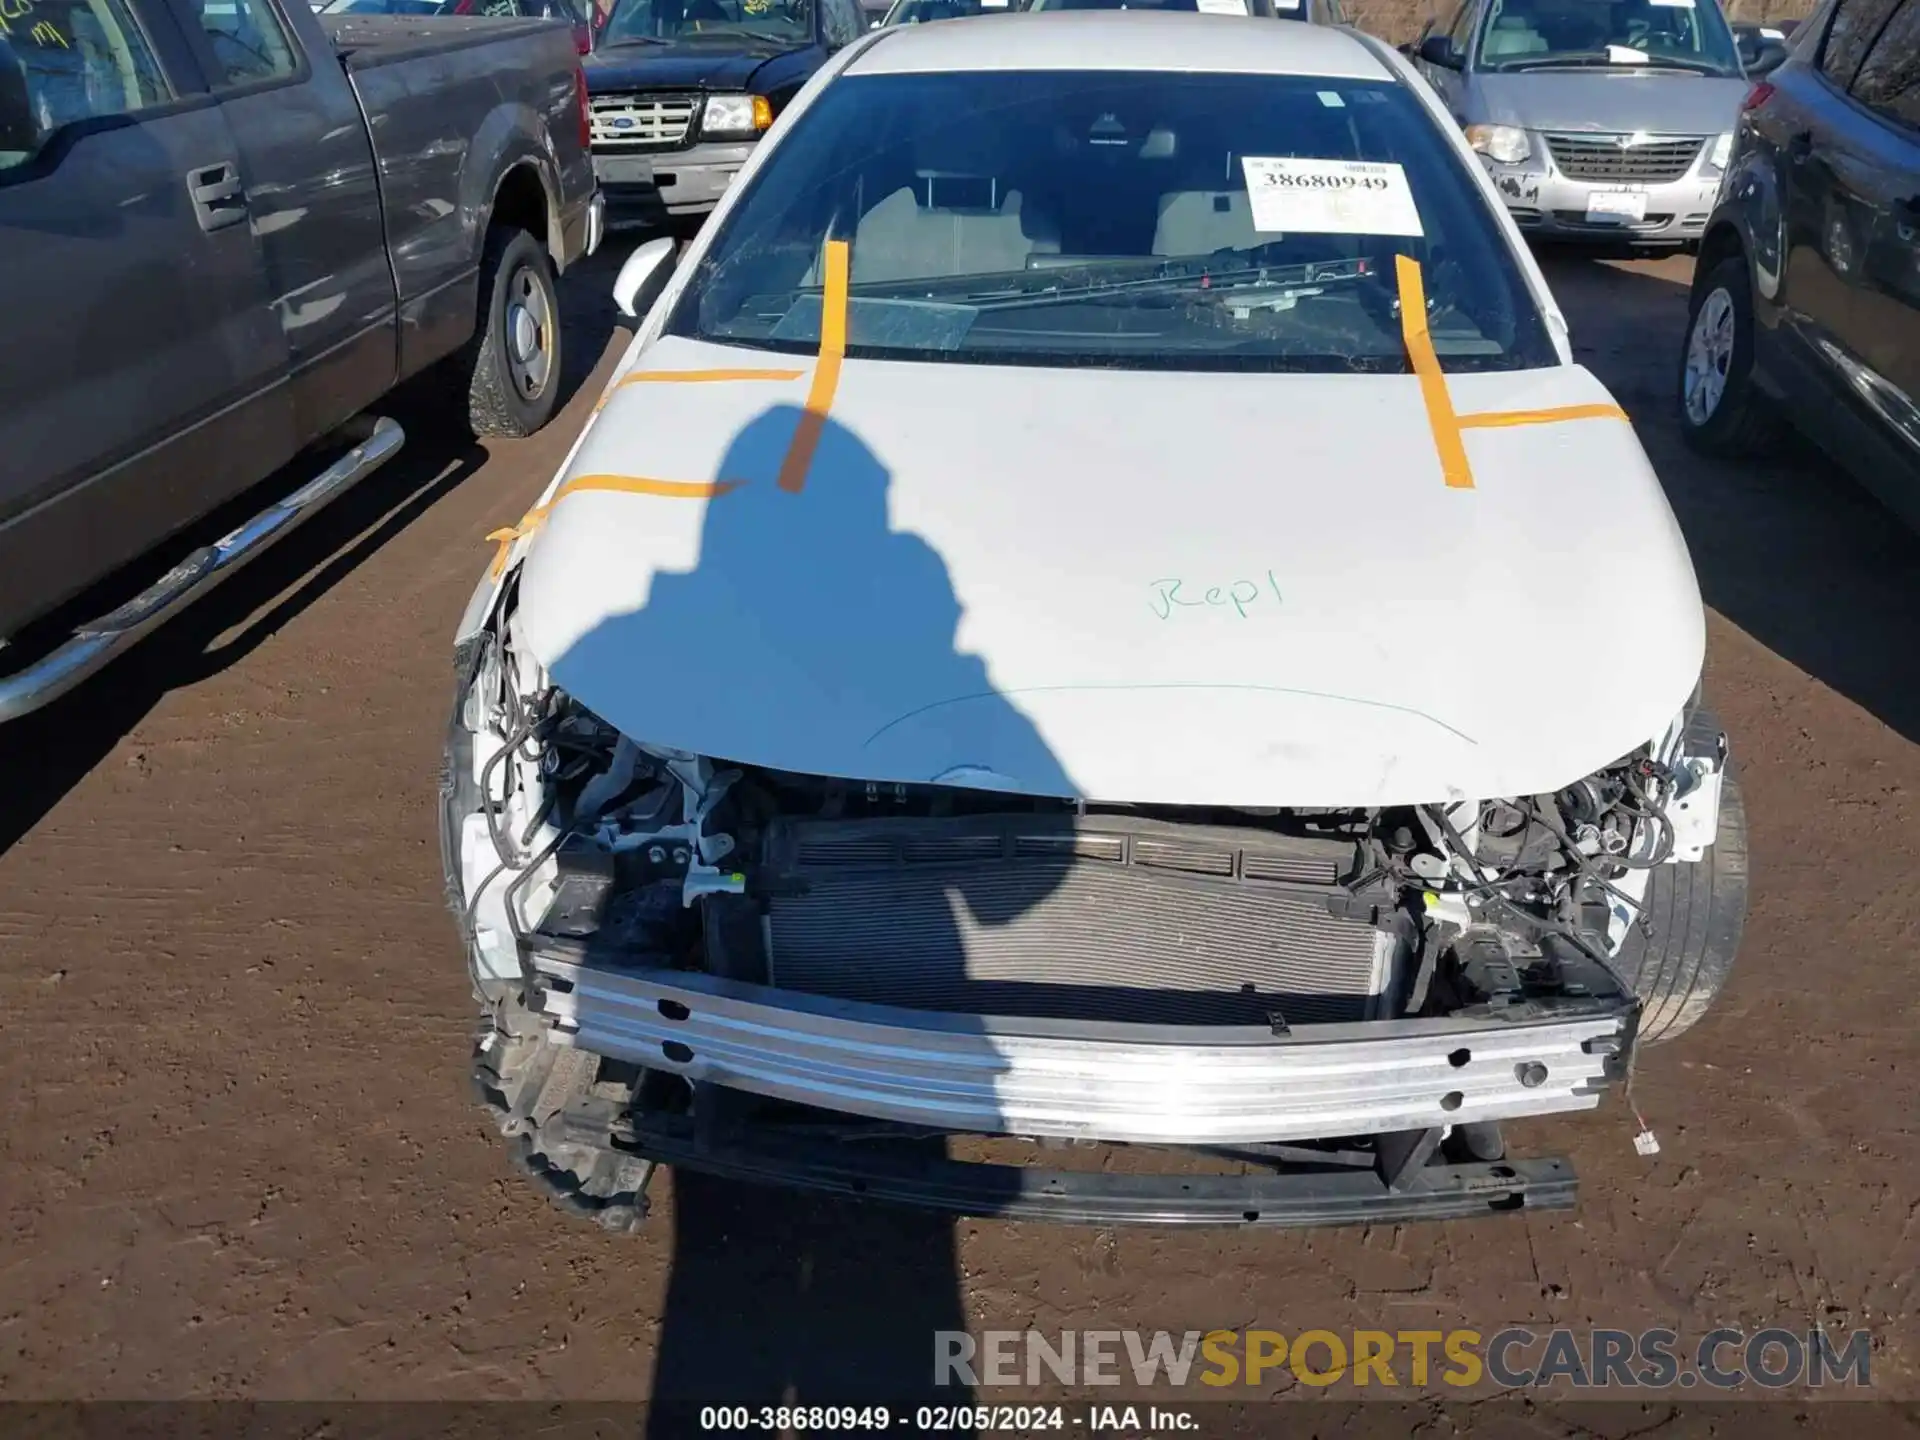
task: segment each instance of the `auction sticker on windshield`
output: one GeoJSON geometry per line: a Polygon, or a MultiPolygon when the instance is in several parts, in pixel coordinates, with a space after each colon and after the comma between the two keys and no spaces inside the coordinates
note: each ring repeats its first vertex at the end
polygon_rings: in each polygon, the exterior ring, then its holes
{"type": "Polygon", "coordinates": [[[1328,233],[1421,237],[1424,232],[1403,168],[1398,163],[1276,157],[1244,156],[1242,161],[1254,226],[1258,233],[1328,233]]]}

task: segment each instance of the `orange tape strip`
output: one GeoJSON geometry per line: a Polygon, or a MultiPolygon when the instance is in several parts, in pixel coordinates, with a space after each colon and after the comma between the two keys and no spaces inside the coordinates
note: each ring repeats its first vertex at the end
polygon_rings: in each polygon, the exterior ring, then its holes
{"type": "Polygon", "coordinates": [[[682,371],[644,371],[627,375],[608,389],[596,403],[592,412],[597,415],[610,403],[615,392],[629,385],[643,383],[703,383],[745,381],[788,381],[797,379],[805,372],[798,369],[713,369],[682,371]]]}
{"type": "Polygon", "coordinates": [[[1474,483],[1461,434],[1461,429],[1427,325],[1425,296],[1420,264],[1408,256],[1396,255],[1397,286],[1400,303],[1403,340],[1411,365],[1417,375],[1446,485],[1451,488],[1474,488],[1474,483]]]}
{"type": "Polygon", "coordinates": [[[1493,412],[1457,416],[1457,425],[1463,429],[1480,428],[1500,428],[1590,419],[1613,419],[1625,421],[1629,418],[1624,410],[1617,405],[1596,403],[1535,410],[1493,412]]]}
{"type": "Polygon", "coordinates": [[[516,525],[490,532],[486,538],[496,543],[497,551],[491,566],[491,574],[496,577],[502,573],[514,542],[539,530],[561,500],[572,494],[589,491],[659,496],[668,498],[699,499],[712,498],[741,487],[744,481],[687,482],[646,477],[600,474],[589,474],[572,478],[557,489],[551,500],[528,511],[516,525]]]}
{"type": "Polygon", "coordinates": [[[680,371],[644,371],[632,373],[622,378],[617,388],[640,383],[701,383],[762,380],[769,381],[782,381],[798,379],[805,372],[800,369],[712,369],[680,371]]]}
{"type": "Polygon", "coordinates": [[[796,494],[802,491],[835,394],[845,350],[850,258],[849,243],[844,240],[829,240],[826,245],[819,353],[805,407],[777,477],[780,490],[796,494]]]}
{"type": "MultiPolygon", "coordinates": [[[[848,241],[838,240],[826,243],[820,346],[805,407],[779,472],[778,486],[791,494],[802,491],[834,397],[845,350],[850,257],[848,241]]],[[[496,577],[502,574],[514,543],[538,530],[561,500],[575,493],[593,491],[707,500],[741,487],[743,481],[694,482],[605,474],[576,475],[559,487],[549,501],[528,511],[516,525],[492,531],[486,538],[498,545],[490,572],[496,577]]],[[[638,372],[624,377],[613,389],[636,383],[696,383],[763,380],[785,381],[800,378],[802,370],[769,368],[638,372]]],[[[606,404],[611,392],[596,407],[596,412],[606,404]]]]}
{"type": "Polygon", "coordinates": [[[585,491],[610,492],[693,499],[711,498],[741,487],[746,482],[722,480],[709,482],[693,482],[608,474],[588,474],[571,478],[558,489],[546,508],[550,509],[568,495],[585,491]]]}

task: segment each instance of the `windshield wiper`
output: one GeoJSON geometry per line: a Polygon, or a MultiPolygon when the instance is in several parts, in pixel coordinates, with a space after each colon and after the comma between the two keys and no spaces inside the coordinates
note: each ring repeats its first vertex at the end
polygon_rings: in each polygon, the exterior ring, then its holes
{"type": "Polygon", "coordinates": [[[1251,291],[1281,302],[1290,291],[1297,300],[1322,284],[1362,279],[1378,273],[1370,261],[1358,259],[1346,261],[1314,262],[1284,266],[1258,265],[1211,271],[1193,270],[1129,280],[1102,282],[1065,288],[1029,289],[1021,292],[959,297],[955,300],[985,313],[1087,302],[1122,302],[1176,293],[1219,300],[1246,299],[1251,291]]]}
{"type": "Polygon", "coordinates": [[[1712,75],[1730,74],[1726,67],[1707,61],[1695,61],[1640,52],[1644,60],[1623,61],[1604,51],[1562,54],[1510,61],[1495,67],[1501,72],[1515,72],[1562,68],[1670,69],[1712,75]]]}
{"type": "Polygon", "coordinates": [[[621,37],[613,40],[601,39],[599,49],[614,49],[626,46],[635,46],[646,45],[661,46],[670,44],[670,40],[652,36],[639,35],[621,37]]]}
{"type": "MultiPolygon", "coordinates": [[[[1253,280],[1280,286],[1313,283],[1323,279],[1343,279],[1364,271],[1365,261],[1306,262],[1287,265],[1263,264],[1238,258],[1227,269],[1217,266],[1221,257],[1194,256],[1177,258],[1125,256],[1121,257],[1073,257],[1062,263],[1047,263],[1013,271],[856,283],[849,288],[852,298],[932,300],[984,310],[1029,304],[1077,301],[1090,297],[1160,292],[1189,287],[1198,291],[1253,280]],[[1148,272],[1136,278],[1125,278],[1139,271],[1148,272]]],[[[806,287],[802,293],[819,293],[816,287],[806,287]]]]}

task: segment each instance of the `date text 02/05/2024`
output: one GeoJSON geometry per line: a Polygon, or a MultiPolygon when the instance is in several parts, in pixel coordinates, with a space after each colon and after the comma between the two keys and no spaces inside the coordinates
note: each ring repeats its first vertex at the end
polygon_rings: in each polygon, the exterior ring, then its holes
{"type": "Polygon", "coordinates": [[[1140,1433],[1187,1432],[1198,1430],[1197,1417],[1189,1409],[1126,1405],[1098,1406],[1079,1412],[1057,1404],[1017,1405],[955,1404],[918,1406],[913,1412],[881,1406],[704,1406],[699,1413],[702,1432],[753,1431],[798,1434],[827,1431],[886,1431],[898,1429],[916,1433],[1046,1433],[1079,1430],[1140,1433]]]}
{"type": "Polygon", "coordinates": [[[1154,614],[1163,621],[1170,619],[1177,609],[1214,608],[1233,611],[1242,619],[1250,618],[1249,608],[1280,604],[1282,597],[1274,572],[1268,570],[1263,582],[1244,578],[1182,593],[1191,582],[1181,578],[1167,578],[1150,581],[1151,594],[1149,602],[1154,614]]]}

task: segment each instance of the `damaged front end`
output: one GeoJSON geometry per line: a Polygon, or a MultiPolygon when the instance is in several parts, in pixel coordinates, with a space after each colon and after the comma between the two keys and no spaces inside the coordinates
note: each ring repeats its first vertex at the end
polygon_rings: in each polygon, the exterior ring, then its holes
{"type": "Polygon", "coordinates": [[[1604,1089],[1628,1079],[1641,1018],[1651,882],[1713,846],[1726,762],[1719,733],[1685,717],[1614,764],[1553,794],[1376,809],[1259,810],[1095,804],[962,787],[796,774],[648,746],[560,691],[514,638],[512,575],[490,619],[464,644],[442,801],[447,881],[485,1011],[476,1060],[482,1094],[528,1166],[564,1204],[615,1228],[637,1223],[656,1163],[958,1211],[1095,1222],[1296,1224],[1453,1217],[1574,1203],[1574,1177],[1565,1161],[1508,1159],[1499,1122],[1596,1106],[1604,1089]],[[1165,1172],[1031,1167],[1020,1149],[1036,1143],[1063,1156],[1103,1143],[1181,1151],[1165,1172]]]}

